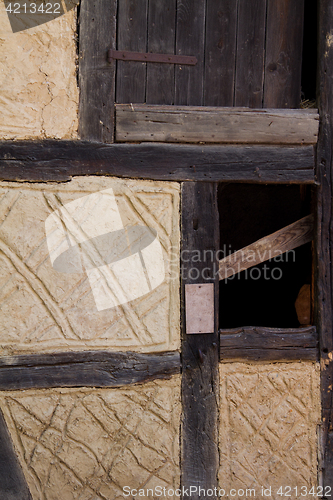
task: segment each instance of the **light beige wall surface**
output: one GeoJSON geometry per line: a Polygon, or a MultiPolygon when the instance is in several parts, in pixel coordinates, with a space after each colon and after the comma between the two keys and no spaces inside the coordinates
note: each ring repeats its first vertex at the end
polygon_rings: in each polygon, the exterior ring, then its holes
{"type": "MultiPolygon", "coordinates": [[[[126,180],[103,177],[77,177],[70,182],[56,184],[0,183],[0,350],[2,355],[92,349],[132,350],[148,352],[179,349],[180,341],[179,270],[179,183],[126,180]],[[163,253],[165,277],[163,282],[149,292],[126,303],[101,310],[97,309],[89,280],[85,271],[74,273],[59,272],[52,267],[46,236],[45,222],[49,215],[69,203],[95,193],[99,195],[109,189],[113,190],[123,227],[147,226],[155,230],[163,253]]],[[[133,269],[126,269],[116,281],[123,288],[125,277],[130,291],[135,285],[135,274],[141,266],[139,259],[133,269]]],[[[106,228],[113,210],[105,210],[101,209],[92,225],[97,224],[104,217],[106,228]]],[[[77,215],[86,220],[89,214],[94,214],[94,204],[90,206],[85,202],[77,215]]],[[[66,230],[63,244],[70,240],[75,244],[71,230],[66,230]]],[[[97,208],[103,196],[95,200],[97,208]]]]}
{"type": "Polygon", "coordinates": [[[77,127],[78,91],[76,79],[76,44],[75,40],[76,22],[76,13],[73,9],[66,14],[52,21],[21,32],[12,33],[3,1],[0,1],[0,139],[56,138],[60,139],[77,137],[77,127]]]}
{"type": "MultiPolygon", "coordinates": [[[[312,486],[317,486],[318,442],[317,431],[320,420],[320,378],[319,365],[309,362],[298,363],[254,364],[230,363],[220,365],[220,460],[219,485],[228,493],[233,487],[237,490],[254,488],[258,498],[266,498],[261,496],[261,488],[272,488],[272,499],[277,500],[285,497],[277,494],[280,487],[298,487],[298,496],[293,489],[289,498],[293,500],[298,498],[311,499],[312,495],[301,496],[301,487],[306,487],[308,492],[312,486]]],[[[226,499],[236,498],[226,494],[226,499]]]]}
{"type": "Polygon", "coordinates": [[[124,498],[123,487],[128,486],[132,488],[179,487],[180,375],[168,380],[150,382],[146,384],[119,389],[64,389],[17,391],[0,393],[0,406],[4,414],[17,453],[34,500],[120,500],[124,498]]]}

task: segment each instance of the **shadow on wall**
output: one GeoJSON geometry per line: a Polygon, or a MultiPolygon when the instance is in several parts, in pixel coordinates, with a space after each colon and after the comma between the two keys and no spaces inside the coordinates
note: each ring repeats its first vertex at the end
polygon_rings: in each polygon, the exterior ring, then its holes
{"type": "Polygon", "coordinates": [[[78,5],[79,0],[20,0],[18,1],[4,0],[5,6],[13,33],[23,31],[56,19],[78,5]]]}

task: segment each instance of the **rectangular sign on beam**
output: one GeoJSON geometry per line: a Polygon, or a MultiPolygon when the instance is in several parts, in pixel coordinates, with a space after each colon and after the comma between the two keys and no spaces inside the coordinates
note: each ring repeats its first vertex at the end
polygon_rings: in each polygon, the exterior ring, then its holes
{"type": "Polygon", "coordinates": [[[214,283],[208,283],[206,284],[186,284],[185,289],[186,324],[186,334],[197,334],[214,333],[214,283]]]}

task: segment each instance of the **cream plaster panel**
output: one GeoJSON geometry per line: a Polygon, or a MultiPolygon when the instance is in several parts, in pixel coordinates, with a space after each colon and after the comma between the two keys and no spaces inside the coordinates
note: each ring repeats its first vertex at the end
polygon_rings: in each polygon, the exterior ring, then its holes
{"type": "Polygon", "coordinates": [[[157,381],[121,389],[78,389],[35,390],[0,393],[0,404],[31,492],[34,500],[119,500],[124,498],[123,487],[139,488],[160,487],[178,488],[180,480],[179,463],[180,391],[180,375],[169,380],[157,381]]]}
{"type": "Polygon", "coordinates": [[[76,13],[75,9],[52,21],[18,33],[12,33],[5,8],[4,2],[0,1],[0,139],[56,138],[60,139],[77,137],[77,131],[78,91],[76,79],[76,45],[75,41],[76,23],[76,13]]]}
{"type": "MultiPolygon", "coordinates": [[[[309,362],[300,363],[254,365],[237,363],[220,365],[220,459],[219,486],[229,492],[231,488],[240,489],[255,488],[257,497],[262,498],[261,488],[272,488],[272,499],[277,500],[283,498],[277,492],[280,486],[284,487],[299,488],[297,499],[300,498],[300,487],[305,486],[309,489],[317,484],[317,426],[320,422],[320,379],[319,366],[309,362]]],[[[295,489],[289,498],[295,500],[295,489]]],[[[314,498],[310,495],[301,498],[314,498]]]]}
{"type": "MultiPolygon", "coordinates": [[[[0,347],[2,355],[25,353],[94,349],[134,350],[147,352],[152,351],[174,350],[179,348],[180,337],[179,328],[179,183],[125,180],[103,177],[78,177],[70,182],[57,184],[0,183],[0,347]],[[91,194],[112,189],[123,227],[148,226],[156,231],[164,261],[165,280],[150,292],[127,303],[103,310],[97,309],[87,273],[70,274],[55,270],[52,266],[46,239],[45,221],[54,210],[62,209],[63,205],[91,194]]],[[[108,210],[99,214],[108,222],[108,210]]],[[[119,285],[124,286],[120,278],[119,285]]]]}

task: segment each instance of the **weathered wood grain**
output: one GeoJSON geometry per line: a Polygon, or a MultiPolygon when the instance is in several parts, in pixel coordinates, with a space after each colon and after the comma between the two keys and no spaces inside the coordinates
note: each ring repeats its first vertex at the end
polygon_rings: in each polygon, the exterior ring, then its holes
{"type": "Polygon", "coordinates": [[[333,3],[329,0],[320,0],[319,5],[319,109],[321,124],[317,152],[317,177],[320,184],[317,191],[317,207],[314,270],[315,268],[315,318],[319,334],[321,366],[321,390],[323,425],[321,430],[322,458],[320,465],[320,473],[322,484],[333,487],[333,421],[332,417],[333,401],[333,309],[332,267],[333,257],[332,181],[333,159],[333,47],[331,36],[333,29],[333,3]]]}
{"type": "Polygon", "coordinates": [[[238,18],[236,66],[235,95],[234,106],[246,106],[252,108],[262,108],[263,99],[264,67],[265,50],[266,18],[266,0],[239,1],[238,18]]]}
{"type": "Polygon", "coordinates": [[[237,22],[238,0],[211,0],[207,2],[206,23],[205,60],[204,89],[204,106],[233,106],[234,102],[234,97],[236,45],[237,22]]]}
{"type": "Polygon", "coordinates": [[[303,33],[304,5],[304,0],[267,0],[267,24],[265,73],[264,88],[264,107],[269,108],[296,108],[300,107],[301,92],[301,76],[303,33]]]}
{"type": "MultiPolygon", "coordinates": [[[[117,49],[139,52],[146,52],[147,44],[147,18],[148,0],[119,0],[117,23],[117,49]]],[[[146,63],[141,62],[117,61],[117,73],[116,102],[126,103],[133,102],[145,102],[146,96],[146,63]]]]}
{"type": "MultiPolygon", "coordinates": [[[[166,2],[162,0],[156,0],[149,2],[148,25],[148,52],[154,53],[173,54],[175,49],[176,9],[176,0],[170,0],[166,2]]],[[[174,103],[175,84],[175,64],[147,64],[146,102],[153,104],[168,104],[170,105],[174,103]]]]}
{"type": "Polygon", "coordinates": [[[220,330],[220,362],[241,361],[261,361],[266,362],[281,361],[312,360],[314,361],[318,359],[318,339],[315,327],[310,327],[295,329],[287,329],[256,327],[244,327],[228,330],[220,330]]]}
{"type": "Polygon", "coordinates": [[[119,387],[125,385],[145,382],[149,380],[168,378],[173,375],[180,372],[180,356],[178,352],[167,352],[155,354],[145,354],[130,352],[119,352],[115,353],[99,351],[89,351],[87,352],[70,352],[66,353],[26,355],[0,358],[0,390],[20,390],[32,388],[77,387],[119,387]]]}
{"type": "Polygon", "coordinates": [[[219,263],[219,274],[220,280],[226,279],[246,269],[250,268],[268,260],[272,259],[286,252],[294,249],[313,240],[313,232],[314,219],[313,215],[309,215],[284,228],[249,245],[220,260],[219,263]]]}
{"type": "MultiPolygon", "coordinates": [[[[182,377],[182,405],[183,411],[181,437],[181,485],[186,488],[195,486],[207,489],[217,487],[217,471],[219,463],[218,448],[218,398],[219,390],[218,357],[218,281],[214,275],[214,262],[182,262],[182,364],[183,368],[182,377]],[[185,284],[198,284],[203,283],[215,283],[215,333],[208,334],[186,335],[186,323],[184,302],[185,284]],[[212,278],[204,280],[202,273],[205,267],[205,277],[212,278]]],[[[197,251],[212,250],[214,255],[219,247],[218,234],[217,185],[210,183],[197,183],[189,182],[182,185],[182,211],[181,215],[182,233],[182,250],[197,251]]],[[[190,497],[194,500],[201,498],[198,492],[190,497]]],[[[218,499],[214,495],[209,498],[218,499]]]]}
{"type": "Polygon", "coordinates": [[[248,108],[226,108],[159,106],[131,104],[129,105],[116,105],[116,138],[117,142],[150,141],[161,142],[196,143],[201,142],[212,143],[245,144],[313,144],[317,142],[319,123],[318,114],[305,110],[252,110],[248,108]]]}
{"type": "Polygon", "coordinates": [[[80,91],[79,114],[79,135],[81,139],[109,143],[113,142],[114,130],[115,73],[115,62],[109,63],[107,59],[107,50],[115,48],[116,38],[116,18],[117,0],[99,0],[95,3],[88,0],[82,0],[80,8],[79,27],[79,79],[80,91]]]}
{"type": "Polygon", "coordinates": [[[0,496],[1,500],[33,500],[27,484],[22,470],[15,452],[12,442],[5,420],[1,411],[0,412],[0,496]]]}
{"type": "MultiPolygon", "coordinates": [[[[204,64],[205,32],[205,24],[206,0],[177,0],[176,48],[176,55],[183,55],[196,56],[198,60],[197,66],[183,66],[177,65],[175,69],[175,104],[180,105],[203,105],[203,86],[204,64]]],[[[137,102],[133,100],[130,102],[137,102]]]]}
{"type": "Polygon", "coordinates": [[[265,183],[315,183],[313,146],[290,147],[274,146],[207,146],[160,144],[117,144],[107,145],[76,141],[8,142],[0,142],[0,179],[8,180],[45,181],[66,181],[77,175],[110,175],[145,179],[185,181],[189,180],[215,182],[225,181],[265,183]]]}

